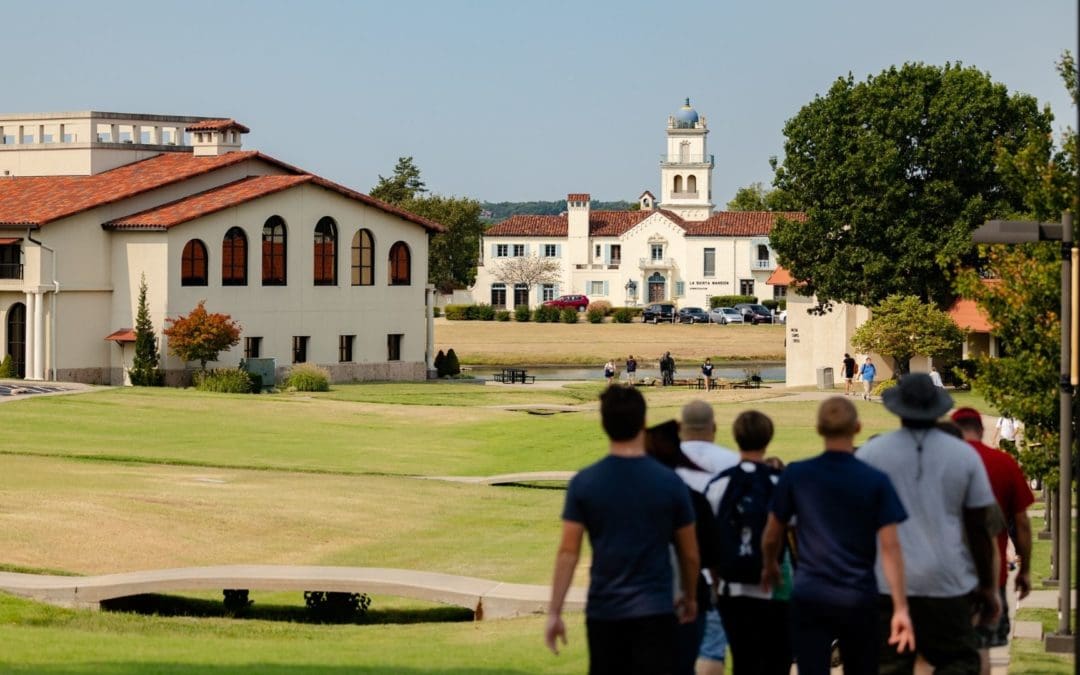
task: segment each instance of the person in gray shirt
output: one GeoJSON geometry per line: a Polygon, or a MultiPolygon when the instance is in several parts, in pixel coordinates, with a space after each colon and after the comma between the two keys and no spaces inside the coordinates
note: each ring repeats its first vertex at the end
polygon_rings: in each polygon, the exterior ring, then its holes
{"type": "MultiPolygon", "coordinates": [[[[995,499],[984,467],[977,453],[961,440],[935,428],[935,421],[952,407],[952,399],[944,389],[935,387],[929,375],[919,373],[905,375],[897,386],[884,392],[883,405],[901,419],[901,429],[870,439],[855,455],[889,476],[909,517],[898,528],[903,557],[910,614],[915,630],[917,650],[941,675],[979,672],[980,663],[972,617],[978,613],[983,621],[996,621],[1000,608],[996,587],[993,536],[1001,526],[995,499]]],[[[880,673],[913,673],[916,655],[910,652],[899,654],[882,643],[880,673]]],[[[887,628],[892,611],[889,590],[879,559],[876,572],[880,601],[879,617],[887,628]]]]}

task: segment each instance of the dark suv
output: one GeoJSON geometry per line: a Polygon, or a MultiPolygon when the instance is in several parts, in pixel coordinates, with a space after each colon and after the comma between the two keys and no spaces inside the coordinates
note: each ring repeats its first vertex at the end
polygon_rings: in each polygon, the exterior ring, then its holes
{"type": "Polygon", "coordinates": [[[764,306],[759,304],[742,303],[735,305],[735,309],[743,315],[745,323],[751,323],[755,325],[762,323],[773,324],[773,317],[770,311],[764,306]]]}
{"type": "Polygon", "coordinates": [[[675,323],[677,314],[674,304],[666,303],[654,303],[646,306],[643,311],[642,316],[642,321],[647,323],[650,322],[654,324],[661,322],[675,323]]]}
{"type": "Polygon", "coordinates": [[[543,303],[544,306],[553,307],[560,309],[571,308],[581,311],[585,311],[590,302],[587,296],[578,294],[572,295],[564,295],[543,303]]]}

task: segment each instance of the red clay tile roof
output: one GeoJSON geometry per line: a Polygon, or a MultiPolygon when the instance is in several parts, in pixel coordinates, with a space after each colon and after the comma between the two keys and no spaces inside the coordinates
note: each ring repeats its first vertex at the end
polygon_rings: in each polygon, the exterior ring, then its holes
{"type": "Polygon", "coordinates": [[[770,233],[778,217],[782,217],[800,222],[805,221],[805,214],[801,212],[783,212],[746,211],[742,212],[717,212],[704,221],[686,223],[687,236],[765,236],[770,233]]]}
{"type": "Polygon", "coordinates": [[[588,202],[591,198],[588,193],[570,193],[567,197],[567,201],[583,201],[588,202]]]}
{"type": "Polygon", "coordinates": [[[190,125],[184,130],[189,131],[220,131],[232,129],[238,130],[242,133],[249,133],[250,129],[232,119],[222,119],[218,120],[207,120],[190,125]]]}
{"type": "Polygon", "coordinates": [[[130,328],[126,328],[115,331],[103,339],[109,341],[114,341],[118,343],[131,343],[136,341],[135,331],[130,328]]]}
{"type": "Polygon", "coordinates": [[[987,333],[992,332],[993,328],[985,315],[978,307],[974,300],[958,299],[948,312],[950,316],[960,329],[974,332],[987,333]]]}
{"type": "MultiPolygon", "coordinates": [[[[40,226],[94,208],[132,197],[139,194],[254,158],[262,160],[296,176],[302,176],[311,182],[383,211],[420,225],[433,232],[445,231],[442,225],[305,171],[256,151],[243,151],[214,156],[195,156],[190,153],[165,153],[92,176],[55,176],[0,178],[0,224],[40,226]]],[[[248,196],[237,203],[253,198],[248,196]]]]}
{"type": "Polygon", "coordinates": [[[267,175],[249,177],[166,204],[143,211],[105,224],[106,229],[167,229],[176,225],[276,192],[289,188],[301,183],[312,181],[314,177],[310,175],[267,175]]]}
{"type": "Polygon", "coordinates": [[[778,265],[766,282],[767,285],[777,285],[788,286],[792,284],[793,279],[789,271],[778,265]]]}
{"type": "MultiPolygon", "coordinates": [[[[660,209],[640,211],[590,211],[590,236],[620,236],[655,213],[660,213],[684,229],[688,236],[768,236],[778,216],[800,221],[805,220],[805,214],[798,212],[720,212],[701,222],[685,221],[672,211],[660,209]]],[[[517,215],[494,225],[485,232],[485,236],[523,236],[564,237],[568,236],[567,214],[555,216],[531,215],[517,215]]]]}

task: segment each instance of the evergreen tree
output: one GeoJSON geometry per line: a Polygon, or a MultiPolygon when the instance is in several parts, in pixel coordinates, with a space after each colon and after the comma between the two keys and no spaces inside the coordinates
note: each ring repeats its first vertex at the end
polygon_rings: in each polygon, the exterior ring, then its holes
{"type": "Polygon", "coordinates": [[[132,384],[138,386],[161,386],[163,379],[159,369],[159,356],[156,336],[150,319],[147,301],[147,285],[144,273],[141,278],[135,329],[135,353],[132,367],[129,372],[132,384]]]}

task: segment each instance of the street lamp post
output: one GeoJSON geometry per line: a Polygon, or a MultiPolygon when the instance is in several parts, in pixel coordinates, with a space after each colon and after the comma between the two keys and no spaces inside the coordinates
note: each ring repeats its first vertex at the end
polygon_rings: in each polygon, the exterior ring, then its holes
{"type": "MultiPolygon", "coordinates": [[[[1059,501],[1056,531],[1058,535],[1056,543],[1060,617],[1058,633],[1046,636],[1047,651],[1071,652],[1080,650],[1080,641],[1072,635],[1070,623],[1072,599],[1071,595],[1072,563],[1071,537],[1073,520],[1072,515],[1072,445],[1073,439],[1072,400],[1074,388],[1079,384],[1077,380],[1076,326],[1077,278],[1077,250],[1073,248],[1072,225],[1072,214],[1066,211],[1060,224],[1023,221],[989,221],[975,231],[972,238],[975,243],[1022,243],[1042,241],[1062,241],[1061,298],[1061,328],[1059,453],[1059,501]]],[[[1076,557],[1080,558],[1080,540],[1076,557]]]]}

